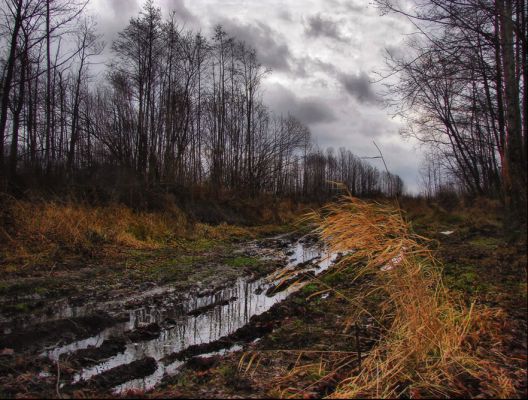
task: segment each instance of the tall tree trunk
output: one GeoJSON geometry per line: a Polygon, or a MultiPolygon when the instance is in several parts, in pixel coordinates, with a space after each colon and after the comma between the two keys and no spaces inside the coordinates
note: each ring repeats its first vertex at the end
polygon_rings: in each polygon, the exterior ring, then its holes
{"type": "Polygon", "coordinates": [[[513,35],[512,10],[512,0],[498,0],[497,3],[500,8],[501,22],[500,27],[505,94],[507,135],[506,144],[506,162],[508,170],[507,179],[504,183],[506,191],[506,204],[510,217],[508,223],[519,222],[526,217],[526,183],[524,179],[523,151],[522,132],[519,99],[519,89],[515,72],[514,39],[513,35]]]}
{"type": "Polygon", "coordinates": [[[50,150],[51,142],[50,144],[51,128],[51,49],[50,26],[50,1],[47,1],[46,4],[46,113],[45,136],[45,156],[46,170],[49,172],[51,166],[50,159],[50,150]]]}
{"type": "Polygon", "coordinates": [[[70,140],[69,149],[67,159],[67,169],[70,174],[73,170],[75,147],[78,137],[79,106],[80,100],[80,94],[81,82],[85,59],[85,44],[83,41],[83,46],[80,60],[80,64],[76,82],[75,91],[74,105],[72,119],[71,135],[70,140]]]}
{"type": "Polygon", "coordinates": [[[23,0],[18,0],[17,5],[14,25],[11,37],[9,55],[6,64],[6,73],[2,89],[0,111],[0,177],[2,177],[4,169],[4,146],[5,134],[7,123],[7,119],[9,99],[13,77],[16,58],[16,50],[19,32],[21,27],[22,19],[22,4],[23,0]]]}
{"type": "Polygon", "coordinates": [[[18,132],[20,127],[20,116],[25,100],[25,93],[26,79],[25,75],[27,68],[27,48],[24,48],[20,66],[20,75],[19,82],[18,97],[13,114],[13,125],[9,165],[9,173],[11,182],[15,181],[18,157],[18,146],[19,136],[18,132]]]}
{"type": "Polygon", "coordinates": [[[523,122],[523,152],[524,150],[523,158],[525,177],[525,182],[527,178],[526,175],[528,167],[527,162],[528,164],[528,14],[528,7],[526,4],[525,0],[520,0],[519,3],[521,23],[521,28],[520,32],[522,49],[521,54],[521,60],[519,62],[522,67],[523,83],[523,114],[522,118],[523,122]]]}

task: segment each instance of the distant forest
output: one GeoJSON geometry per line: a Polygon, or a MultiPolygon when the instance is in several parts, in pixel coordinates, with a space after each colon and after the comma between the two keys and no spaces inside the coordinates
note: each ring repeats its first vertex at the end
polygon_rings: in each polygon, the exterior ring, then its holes
{"type": "Polygon", "coordinates": [[[2,33],[0,119],[0,150],[1,188],[15,193],[46,188],[61,191],[71,188],[110,186],[145,188],[167,188],[178,192],[202,186],[212,194],[227,191],[255,196],[264,193],[282,196],[323,199],[335,193],[333,182],[342,182],[357,196],[397,195],[403,191],[403,181],[397,176],[377,169],[345,149],[323,151],[312,145],[309,129],[292,115],[274,115],[262,102],[262,80],[271,72],[259,64],[257,51],[247,46],[241,38],[232,38],[219,26],[207,37],[182,27],[173,12],[166,21],[152,1],[147,1],[141,11],[111,44],[112,57],[107,63],[104,77],[95,78],[90,68],[94,58],[102,53],[105,45],[97,31],[96,22],[86,15],[86,2],[77,0],[5,0],[2,7],[2,33]]]}

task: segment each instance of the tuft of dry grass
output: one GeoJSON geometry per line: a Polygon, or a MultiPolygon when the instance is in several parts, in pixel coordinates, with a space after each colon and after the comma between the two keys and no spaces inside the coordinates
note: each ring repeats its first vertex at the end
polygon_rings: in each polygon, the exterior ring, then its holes
{"type": "Polygon", "coordinates": [[[336,268],[357,264],[356,279],[367,276],[371,284],[358,286],[357,295],[350,299],[353,305],[349,323],[354,324],[367,310],[363,305],[371,298],[381,299],[376,319],[383,330],[380,340],[363,360],[360,371],[341,382],[332,396],[336,398],[453,397],[472,397],[480,393],[490,397],[508,398],[516,394],[513,384],[497,361],[504,357],[492,348],[486,355],[476,352],[475,338],[494,312],[468,305],[445,288],[442,281],[442,266],[427,245],[428,240],[413,233],[400,210],[388,205],[367,203],[351,196],[344,196],[341,200],[309,215],[309,219],[317,224],[317,231],[333,252],[350,252],[336,268]]]}

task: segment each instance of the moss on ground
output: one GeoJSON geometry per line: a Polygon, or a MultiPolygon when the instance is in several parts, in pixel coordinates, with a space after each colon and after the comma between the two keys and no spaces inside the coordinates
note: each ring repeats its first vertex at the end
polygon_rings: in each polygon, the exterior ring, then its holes
{"type": "Polygon", "coordinates": [[[238,257],[229,258],[224,261],[227,265],[237,268],[248,267],[256,266],[263,262],[259,259],[254,257],[238,256],[238,257]]]}

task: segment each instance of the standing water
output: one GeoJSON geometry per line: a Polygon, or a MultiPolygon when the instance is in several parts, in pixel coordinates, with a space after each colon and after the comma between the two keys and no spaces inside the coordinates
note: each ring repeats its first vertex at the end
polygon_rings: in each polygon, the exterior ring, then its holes
{"type": "MultiPolygon", "coordinates": [[[[118,323],[92,337],[47,350],[42,355],[55,361],[77,351],[91,347],[99,348],[108,338],[124,336],[128,332],[154,325],[159,331],[152,337],[135,337],[127,343],[123,351],[96,364],[80,370],[73,378],[72,384],[79,384],[117,367],[152,357],[156,363],[156,370],[148,376],[121,383],[113,389],[115,393],[122,393],[132,389],[149,390],[158,384],[165,376],[175,375],[185,362],[185,358],[173,356],[193,346],[208,344],[221,340],[248,324],[251,318],[267,311],[274,305],[284,300],[292,293],[300,289],[301,285],[291,285],[280,291],[281,278],[286,270],[289,279],[308,273],[316,275],[329,268],[335,260],[336,256],[326,254],[320,245],[307,243],[301,240],[294,243],[284,244],[282,251],[289,259],[285,269],[256,280],[249,277],[240,277],[231,286],[206,294],[192,294],[182,299],[176,292],[167,288],[162,300],[155,305],[142,306],[128,311],[128,321],[118,323]]],[[[241,349],[241,345],[235,345],[224,339],[225,346],[214,352],[206,351],[194,353],[193,356],[205,356],[218,355],[241,349]]]]}

